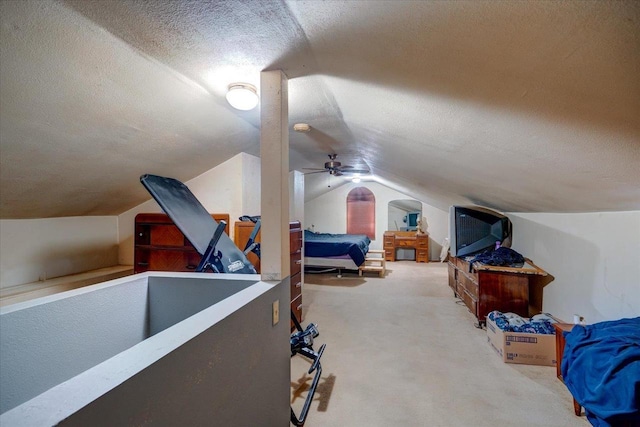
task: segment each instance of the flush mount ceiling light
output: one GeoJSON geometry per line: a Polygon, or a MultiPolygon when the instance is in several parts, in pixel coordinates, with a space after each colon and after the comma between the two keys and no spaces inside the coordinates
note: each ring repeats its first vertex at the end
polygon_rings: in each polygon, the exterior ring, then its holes
{"type": "Polygon", "coordinates": [[[258,103],[258,94],[255,86],[247,83],[233,83],[229,85],[227,95],[226,93],[226,98],[230,105],[236,109],[245,111],[250,110],[256,107],[258,103]]]}
{"type": "Polygon", "coordinates": [[[295,124],[294,124],[293,128],[295,131],[304,133],[305,132],[309,132],[311,128],[310,125],[309,125],[305,123],[297,123],[295,124]]]}

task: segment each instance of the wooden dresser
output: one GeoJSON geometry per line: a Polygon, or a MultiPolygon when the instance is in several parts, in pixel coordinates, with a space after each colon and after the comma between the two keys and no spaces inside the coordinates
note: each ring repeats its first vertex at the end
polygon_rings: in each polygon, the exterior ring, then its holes
{"type": "MultiPolygon", "coordinates": [[[[149,271],[174,271],[185,272],[194,271],[198,266],[201,256],[166,214],[156,213],[142,213],[135,216],[134,245],[134,273],[149,271]]],[[[229,214],[211,214],[217,222],[224,220],[227,224],[225,232],[229,233],[229,214]]]]}
{"type": "Polygon", "coordinates": [[[396,249],[415,249],[415,254],[416,262],[429,262],[429,235],[422,233],[418,234],[414,231],[385,231],[383,239],[383,248],[385,252],[384,256],[386,261],[390,261],[392,262],[396,260],[396,249]]]}
{"type": "MultiPolygon", "coordinates": [[[[290,223],[290,241],[291,297],[291,307],[299,323],[301,323],[303,319],[302,304],[302,287],[303,283],[302,262],[302,230],[300,222],[295,221],[290,223]]],[[[293,322],[291,326],[293,330],[293,322]]]]}
{"type": "Polygon", "coordinates": [[[457,297],[461,299],[478,320],[479,324],[485,324],[488,313],[494,310],[505,312],[512,312],[524,317],[529,317],[529,302],[530,282],[535,278],[541,276],[547,276],[546,272],[534,265],[528,258],[523,268],[497,267],[485,265],[480,263],[474,263],[471,269],[468,262],[461,258],[453,257],[448,261],[449,279],[449,285],[457,297]]]}
{"type": "MultiPolygon", "coordinates": [[[[298,321],[302,322],[303,318],[302,307],[302,255],[302,230],[300,221],[294,221],[289,223],[290,235],[290,256],[291,298],[290,305],[298,321]]],[[[247,221],[237,221],[234,225],[234,243],[243,251],[254,227],[254,223],[247,221]]],[[[248,256],[249,260],[253,263],[259,273],[260,271],[260,261],[255,254],[251,253],[248,256]]],[[[260,242],[260,232],[256,237],[256,242],[260,242]]]]}

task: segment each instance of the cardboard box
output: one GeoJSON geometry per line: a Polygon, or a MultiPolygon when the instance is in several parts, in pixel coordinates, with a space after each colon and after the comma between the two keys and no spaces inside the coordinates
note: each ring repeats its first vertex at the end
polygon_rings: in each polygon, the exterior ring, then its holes
{"type": "Polygon", "coordinates": [[[512,363],[551,366],[556,366],[556,344],[555,335],[509,332],[502,331],[492,320],[487,317],[486,322],[487,336],[488,342],[491,346],[503,359],[504,363],[512,363]]]}

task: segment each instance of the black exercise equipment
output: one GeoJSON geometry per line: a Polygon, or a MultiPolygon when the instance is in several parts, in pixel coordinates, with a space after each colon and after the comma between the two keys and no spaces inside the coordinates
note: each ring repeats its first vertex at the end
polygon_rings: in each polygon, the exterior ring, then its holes
{"type": "Polygon", "coordinates": [[[225,224],[216,222],[188,188],[180,181],[170,178],[147,174],[140,177],[140,181],[174,223],[202,257],[200,264],[197,271],[204,271],[208,269],[218,273],[237,273],[256,274],[255,268],[224,231],[225,224]]]}
{"type": "Polygon", "coordinates": [[[316,371],[310,388],[299,418],[295,414],[291,408],[291,422],[296,426],[303,426],[316,390],[322,371],[320,360],[327,344],[323,344],[317,353],[313,349],[313,339],[319,335],[317,327],[314,323],[310,323],[307,328],[303,330],[293,311],[291,311],[291,319],[296,327],[296,332],[292,334],[290,339],[291,353],[291,357],[298,354],[308,358],[313,361],[311,366],[308,371],[308,375],[316,371]]]}
{"type": "MultiPolygon", "coordinates": [[[[291,422],[297,426],[303,426],[316,390],[322,371],[320,363],[320,359],[327,344],[323,344],[318,352],[313,351],[313,338],[317,337],[319,334],[316,324],[310,323],[304,331],[291,309],[291,319],[294,324],[296,331],[290,337],[291,357],[299,354],[312,360],[312,364],[308,372],[310,374],[316,372],[299,418],[295,414],[291,408],[291,422]]],[[[250,252],[254,252],[260,259],[260,243],[255,242],[255,238],[260,230],[261,224],[261,217],[244,215],[239,218],[240,221],[252,221],[255,225],[242,253],[246,255],[250,252]]]]}
{"type": "MultiPolygon", "coordinates": [[[[147,174],[141,176],[140,181],[160,206],[202,257],[196,271],[201,272],[209,270],[215,273],[240,273],[257,274],[256,270],[246,256],[250,252],[254,252],[260,258],[260,244],[254,241],[262,223],[259,216],[241,216],[240,221],[254,221],[255,226],[244,251],[240,251],[224,231],[225,225],[224,221],[218,224],[210,215],[185,184],[175,179],[147,174]]],[[[291,357],[299,354],[311,360],[312,364],[308,373],[316,372],[299,418],[291,408],[291,422],[297,426],[303,426],[316,390],[322,370],[320,359],[327,344],[323,344],[318,352],[313,351],[313,339],[319,335],[317,326],[311,322],[304,330],[291,310],[291,318],[296,330],[290,337],[291,357]]]]}
{"type": "Polygon", "coordinates": [[[252,216],[244,215],[240,217],[239,216],[239,220],[244,222],[249,221],[255,224],[243,251],[246,256],[250,251],[256,254],[259,259],[261,256],[260,247],[260,243],[254,241],[260,229],[261,225],[261,216],[252,216]]]}

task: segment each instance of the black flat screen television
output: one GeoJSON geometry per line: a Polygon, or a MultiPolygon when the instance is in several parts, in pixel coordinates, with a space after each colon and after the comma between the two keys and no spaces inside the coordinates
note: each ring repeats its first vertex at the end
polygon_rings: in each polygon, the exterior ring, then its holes
{"type": "Polygon", "coordinates": [[[485,208],[477,206],[450,206],[450,220],[449,224],[450,252],[451,255],[460,257],[474,254],[484,250],[496,247],[496,242],[499,242],[500,246],[510,247],[512,238],[512,224],[508,217],[498,212],[485,208]]]}

